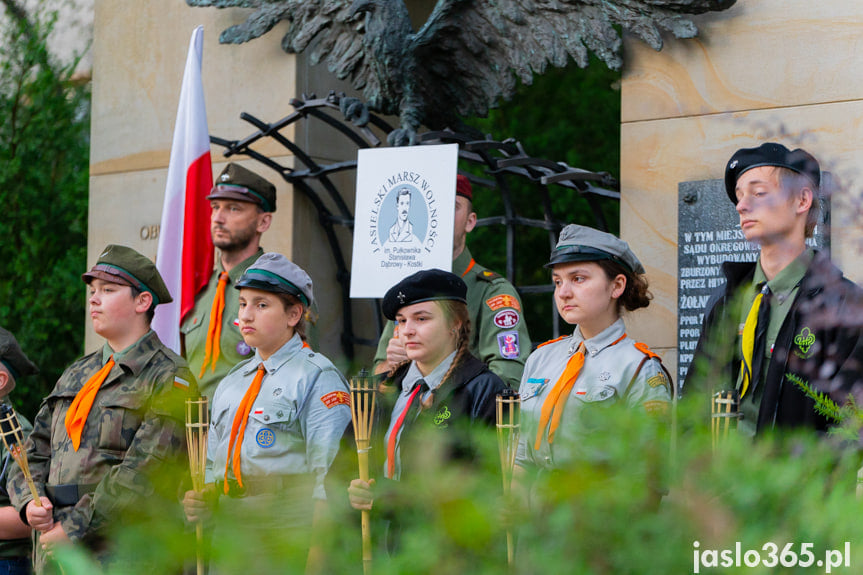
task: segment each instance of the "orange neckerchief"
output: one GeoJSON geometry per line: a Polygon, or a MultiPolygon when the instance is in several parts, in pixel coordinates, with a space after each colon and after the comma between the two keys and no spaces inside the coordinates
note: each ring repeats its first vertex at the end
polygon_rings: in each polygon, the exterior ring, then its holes
{"type": "Polygon", "coordinates": [[[469,271],[473,268],[475,264],[475,261],[472,257],[466,269],[461,275],[461,277],[465,277],[469,271]]]}
{"type": "Polygon", "coordinates": [[[228,273],[223,271],[219,277],[216,294],[213,301],[210,313],[210,319],[205,347],[205,357],[199,374],[199,378],[203,377],[207,365],[212,359],[211,371],[215,371],[216,364],[220,355],[220,341],[223,315],[225,304],[225,296],[226,286],[229,278],[228,273]]]}
{"type": "Polygon", "coordinates": [[[241,447],[251,408],[261,388],[261,383],[266,372],[263,362],[261,363],[253,380],[246,392],[237,410],[232,426],[229,441],[229,447],[226,459],[225,473],[224,492],[227,496],[229,491],[228,480],[229,467],[233,469],[234,474],[239,486],[243,487],[241,472],[241,447]]]}
{"type": "Polygon", "coordinates": [[[91,377],[76,395],[67,411],[65,419],[65,426],[69,436],[72,441],[74,450],[78,450],[80,445],[82,432],[86,421],[100,387],[115,364],[112,354],[107,363],[91,377]]]}
{"type": "MultiPolygon", "coordinates": [[[[569,359],[563,372],[545,400],[542,407],[534,448],[540,450],[543,433],[548,425],[548,442],[550,446],[553,442],[554,437],[564,411],[565,406],[575,382],[584,364],[585,359],[584,350],[584,341],[579,344],[576,352],[569,359]]],[[[611,345],[615,345],[626,337],[625,332],[621,337],[614,341],[611,345]]]]}

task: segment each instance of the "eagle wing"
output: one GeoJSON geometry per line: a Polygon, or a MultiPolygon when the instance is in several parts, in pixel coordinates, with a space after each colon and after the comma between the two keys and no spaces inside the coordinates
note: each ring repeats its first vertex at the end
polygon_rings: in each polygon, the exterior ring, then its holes
{"type": "Polygon", "coordinates": [[[734,4],[735,0],[495,0],[439,0],[425,25],[408,42],[417,66],[415,90],[424,97],[426,111],[449,110],[463,116],[484,115],[501,100],[513,96],[518,81],[530,85],[534,74],[542,74],[549,64],[556,67],[565,66],[571,57],[581,68],[588,65],[590,51],[614,70],[622,65],[620,53],[621,41],[616,25],[635,35],[657,50],[662,48],[662,30],[668,30],[680,39],[696,36],[697,28],[687,15],[725,9],[734,4]]]}
{"type": "Polygon", "coordinates": [[[325,60],[330,72],[341,80],[348,79],[356,89],[363,90],[367,99],[381,93],[381,87],[363,47],[362,36],[358,22],[350,20],[351,0],[186,0],[189,5],[203,7],[230,8],[241,7],[254,9],[244,22],[225,29],[220,36],[220,43],[244,43],[264,35],[284,19],[291,23],[281,42],[282,49],[289,53],[306,52],[313,66],[325,60]]]}

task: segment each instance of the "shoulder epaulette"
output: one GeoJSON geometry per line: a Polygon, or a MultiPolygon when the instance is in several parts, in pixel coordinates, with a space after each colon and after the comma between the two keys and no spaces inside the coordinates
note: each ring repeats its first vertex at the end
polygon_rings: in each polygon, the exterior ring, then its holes
{"type": "Polygon", "coordinates": [[[561,340],[570,337],[569,335],[564,335],[557,338],[556,338],[542,343],[538,345],[537,344],[537,349],[541,347],[561,340]]]}
{"type": "Polygon", "coordinates": [[[634,345],[635,348],[644,354],[649,358],[654,358],[661,359],[660,356],[651,350],[649,348],[645,343],[640,342],[636,342],[634,345]]]}
{"type": "Polygon", "coordinates": [[[487,269],[483,269],[482,271],[477,273],[477,277],[490,282],[502,277],[502,276],[493,271],[487,269]]]}

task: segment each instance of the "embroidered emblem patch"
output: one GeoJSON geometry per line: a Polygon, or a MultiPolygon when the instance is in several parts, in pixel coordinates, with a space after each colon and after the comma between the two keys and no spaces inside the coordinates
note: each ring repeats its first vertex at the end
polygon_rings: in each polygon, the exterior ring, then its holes
{"type": "Polygon", "coordinates": [[[173,387],[185,390],[188,390],[190,386],[189,382],[179,377],[174,377],[173,387]]]}
{"type": "Polygon", "coordinates": [[[320,399],[328,409],[330,409],[338,405],[350,405],[350,393],[343,391],[334,391],[324,395],[320,399]]]}
{"type": "Polygon", "coordinates": [[[495,314],[493,321],[496,326],[503,329],[512,328],[518,324],[520,320],[520,315],[514,309],[503,309],[495,314]]]}
{"type": "Polygon", "coordinates": [[[264,448],[268,448],[272,446],[275,442],[275,435],[270,429],[266,428],[262,428],[255,434],[256,442],[260,447],[264,448]]]}
{"type": "Polygon", "coordinates": [[[815,336],[808,327],[804,327],[794,338],[793,342],[798,346],[800,352],[794,351],[798,356],[804,359],[808,357],[812,345],[817,341],[815,336]]]}
{"type": "Polygon", "coordinates": [[[282,388],[275,388],[272,393],[274,397],[278,397],[282,392],[282,388]]]}
{"type": "Polygon", "coordinates": [[[240,341],[236,346],[236,350],[239,355],[243,356],[249,354],[251,351],[251,347],[244,341],[240,341]]]}
{"type": "Polygon", "coordinates": [[[519,350],[518,333],[513,331],[511,332],[505,332],[498,334],[497,338],[498,340],[500,355],[506,359],[516,359],[519,355],[519,350]]]}
{"type": "Polygon", "coordinates": [[[442,406],[434,418],[434,424],[437,426],[444,426],[447,420],[451,417],[451,413],[447,406],[442,406]]]}
{"type": "Polygon", "coordinates": [[[652,388],[660,387],[661,386],[665,386],[668,382],[667,378],[664,373],[661,372],[651,377],[647,380],[648,385],[652,388]]]}
{"type": "Polygon", "coordinates": [[[611,386],[606,385],[597,390],[594,390],[590,393],[587,396],[588,401],[603,401],[612,397],[615,393],[615,389],[611,386]]]}
{"type": "Polygon", "coordinates": [[[520,393],[522,401],[532,398],[540,394],[545,386],[549,381],[549,379],[537,378],[528,378],[524,386],[525,387],[524,391],[520,393]]]}
{"type": "Polygon", "coordinates": [[[602,371],[598,377],[599,381],[608,381],[611,377],[611,373],[607,371],[602,371]]]}
{"type": "Polygon", "coordinates": [[[239,327],[239,319],[237,318],[236,317],[233,321],[233,325],[236,327],[239,327]]]}
{"type": "Polygon", "coordinates": [[[504,294],[498,295],[488,299],[485,302],[491,311],[496,311],[502,308],[512,308],[520,312],[521,310],[519,300],[511,295],[504,294]]]}

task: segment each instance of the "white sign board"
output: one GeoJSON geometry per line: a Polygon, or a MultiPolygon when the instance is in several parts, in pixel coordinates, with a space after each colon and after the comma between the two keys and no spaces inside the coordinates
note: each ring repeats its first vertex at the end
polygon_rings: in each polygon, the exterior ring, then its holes
{"type": "Polygon", "coordinates": [[[398,281],[422,269],[436,268],[451,271],[455,194],[458,152],[458,144],[358,150],[357,186],[350,298],[380,298],[398,281]]]}

